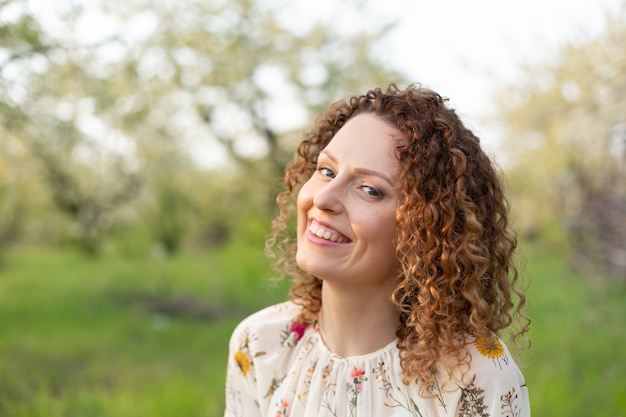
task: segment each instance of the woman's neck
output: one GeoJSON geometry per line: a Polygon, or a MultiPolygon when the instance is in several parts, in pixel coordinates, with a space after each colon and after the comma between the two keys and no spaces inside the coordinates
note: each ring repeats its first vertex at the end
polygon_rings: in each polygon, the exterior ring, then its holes
{"type": "Polygon", "coordinates": [[[385,288],[370,289],[366,288],[348,288],[334,285],[325,281],[322,288],[322,305],[319,317],[320,332],[328,349],[334,353],[343,356],[359,356],[373,352],[386,346],[396,338],[396,332],[399,322],[399,312],[390,299],[391,289],[385,288]]]}

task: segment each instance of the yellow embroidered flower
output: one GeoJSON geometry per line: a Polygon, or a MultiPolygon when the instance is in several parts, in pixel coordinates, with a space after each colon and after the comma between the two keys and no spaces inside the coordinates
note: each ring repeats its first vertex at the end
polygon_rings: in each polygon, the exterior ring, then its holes
{"type": "Polygon", "coordinates": [[[239,349],[235,354],[234,357],[237,364],[241,370],[244,376],[247,376],[250,366],[250,360],[249,358],[243,350],[239,349]]]}
{"type": "Polygon", "coordinates": [[[492,337],[488,339],[482,338],[478,338],[475,342],[475,346],[479,353],[488,358],[493,359],[499,359],[503,357],[505,353],[504,348],[501,342],[496,337],[492,337]]]}

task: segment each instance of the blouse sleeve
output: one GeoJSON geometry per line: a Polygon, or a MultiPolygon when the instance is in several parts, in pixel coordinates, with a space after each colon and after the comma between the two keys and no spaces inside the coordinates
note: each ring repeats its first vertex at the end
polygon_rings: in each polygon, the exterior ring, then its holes
{"type": "Polygon", "coordinates": [[[472,357],[470,371],[463,386],[459,387],[459,393],[455,416],[491,416],[514,417],[530,417],[530,408],[528,390],[523,375],[502,341],[495,336],[490,341],[477,340],[468,347],[472,357]]]}
{"type": "Polygon", "coordinates": [[[233,333],[230,340],[225,393],[226,397],[225,417],[262,417],[257,398],[257,384],[254,366],[254,355],[251,351],[249,330],[244,322],[237,327],[233,333]]]}

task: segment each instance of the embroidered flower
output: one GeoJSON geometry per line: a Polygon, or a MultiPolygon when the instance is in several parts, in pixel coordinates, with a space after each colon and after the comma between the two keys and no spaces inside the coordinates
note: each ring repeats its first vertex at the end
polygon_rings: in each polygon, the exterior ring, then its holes
{"type": "Polygon", "coordinates": [[[351,377],[357,379],[362,379],[364,374],[364,373],[363,369],[359,368],[355,368],[352,372],[351,377]]]}
{"type": "Polygon", "coordinates": [[[276,417],[282,417],[287,415],[288,407],[289,407],[289,403],[288,401],[283,399],[278,406],[278,409],[276,413],[276,417]]]}
{"type": "Polygon", "coordinates": [[[294,347],[302,338],[309,324],[307,323],[298,322],[294,321],[285,325],[285,326],[281,332],[281,345],[288,347],[294,347]]]}
{"type": "Polygon", "coordinates": [[[237,364],[242,372],[244,376],[247,376],[250,366],[250,360],[248,356],[243,350],[240,349],[235,352],[234,358],[237,364]]]}
{"type": "Polygon", "coordinates": [[[497,337],[492,337],[488,339],[482,338],[478,338],[475,342],[475,346],[479,353],[484,356],[488,358],[496,360],[502,358],[505,354],[504,348],[502,344],[497,337]]]}
{"type": "Polygon", "coordinates": [[[278,388],[287,375],[285,375],[280,378],[274,378],[271,380],[270,387],[269,387],[267,392],[263,398],[266,399],[266,398],[270,398],[278,388]]]}
{"type": "Polygon", "coordinates": [[[475,375],[474,375],[470,384],[465,387],[460,387],[461,391],[461,397],[459,401],[459,408],[458,417],[489,417],[487,406],[485,403],[484,393],[484,389],[475,385],[475,375]]]}
{"type": "Polygon", "coordinates": [[[296,334],[296,340],[298,341],[302,338],[307,327],[308,326],[304,323],[293,322],[290,327],[289,331],[296,334]]]}
{"type": "Polygon", "coordinates": [[[365,373],[363,369],[355,367],[350,374],[352,381],[347,384],[347,392],[349,396],[349,402],[348,404],[350,412],[350,416],[356,416],[357,398],[362,389],[364,380],[365,382],[368,379],[364,377],[365,373]]]}
{"type": "Polygon", "coordinates": [[[516,392],[515,387],[512,387],[509,392],[501,396],[501,415],[509,417],[515,417],[520,415],[520,407],[515,403],[518,398],[518,394],[516,392]]]}

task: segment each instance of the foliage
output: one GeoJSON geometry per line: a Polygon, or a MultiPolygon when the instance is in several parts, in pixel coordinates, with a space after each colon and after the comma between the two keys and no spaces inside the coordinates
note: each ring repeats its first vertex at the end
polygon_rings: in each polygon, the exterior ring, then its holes
{"type": "Polygon", "coordinates": [[[138,185],[137,176],[129,172],[121,158],[107,154],[96,145],[95,138],[84,132],[85,126],[93,121],[94,99],[90,94],[98,91],[98,80],[82,69],[79,63],[76,45],[65,45],[47,34],[36,19],[28,11],[28,2],[5,2],[0,5],[0,16],[8,16],[0,21],[1,51],[4,59],[0,63],[0,122],[6,135],[21,142],[39,162],[46,181],[47,188],[57,208],[75,221],[74,236],[86,253],[95,253],[98,249],[100,237],[111,221],[111,213],[117,206],[125,203],[132,198],[138,185]]]}
{"type": "Polygon", "coordinates": [[[0,251],[8,246],[17,239],[20,233],[24,212],[24,199],[20,191],[21,186],[25,180],[24,167],[19,167],[13,164],[9,164],[9,159],[16,156],[17,150],[10,149],[10,143],[6,141],[0,144],[0,251]]]}
{"type": "Polygon", "coordinates": [[[564,46],[552,61],[528,67],[525,80],[507,90],[500,100],[500,116],[507,133],[506,146],[511,163],[508,171],[513,199],[526,235],[541,234],[556,224],[565,230],[574,250],[572,260],[592,275],[588,267],[600,268],[603,274],[626,279],[626,74],[626,50],[622,47],[626,41],[626,5],[618,16],[606,16],[606,32],[600,36],[564,46]]]}
{"type": "MultiPolygon", "coordinates": [[[[313,24],[299,24],[294,17],[299,6],[286,2],[195,0],[182,2],[129,0],[51,3],[5,0],[0,5],[0,125],[8,134],[25,145],[40,166],[53,202],[74,223],[74,236],[87,252],[99,252],[105,235],[124,212],[135,211],[135,218],[148,224],[160,246],[173,253],[184,244],[198,213],[189,184],[207,168],[253,178],[268,197],[274,194],[273,179],[282,176],[283,166],[292,154],[294,133],[302,128],[310,114],[348,92],[404,79],[371,55],[372,44],[389,28],[383,18],[367,21],[360,1],[343,2],[340,15],[331,19],[306,19],[313,24]],[[341,16],[364,23],[347,30],[341,16]]],[[[258,207],[267,212],[273,206],[269,202],[258,207]]]]}

